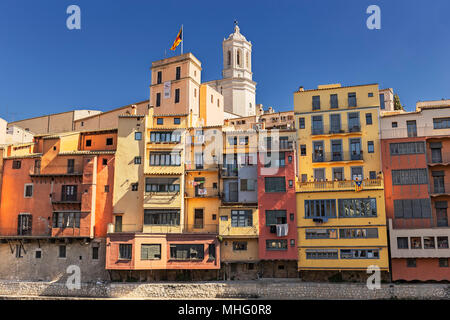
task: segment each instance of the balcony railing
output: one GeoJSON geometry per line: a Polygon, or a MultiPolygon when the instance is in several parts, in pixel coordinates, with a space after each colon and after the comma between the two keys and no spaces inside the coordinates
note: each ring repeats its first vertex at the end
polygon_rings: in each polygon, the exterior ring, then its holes
{"type": "Polygon", "coordinates": [[[429,182],[431,182],[431,196],[449,195],[450,193],[450,183],[446,183],[442,184],[434,185],[433,180],[429,182]]]}
{"type": "Polygon", "coordinates": [[[312,135],[329,135],[340,134],[357,133],[361,132],[361,126],[359,125],[355,125],[353,126],[344,128],[344,127],[333,126],[329,126],[317,127],[318,128],[312,127],[311,130],[312,135]]]}
{"type": "Polygon", "coordinates": [[[407,219],[399,218],[394,218],[392,221],[392,227],[395,229],[418,229],[439,228],[443,228],[448,227],[448,221],[438,221],[434,219],[436,218],[405,218],[407,219]]]}
{"type": "Polygon", "coordinates": [[[81,203],[82,196],[82,192],[77,192],[77,193],[69,195],[70,194],[52,193],[50,195],[52,203],[56,203],[54,204],[61,203],[81,203]]]}
{"type": "Polygon", "coordinates": [[[312,154],[312,162],[329,162],[350,161],[354,161],[363,160],[363,151],[357,152],[347,151],[344,151],[340,152],[328,152],[316,153],[312,154]]]}
{"type": "Polygon", "coordinates": [[[83,169],[81,164],[76,165],[74,166],[56,166],[50,165],[45,167],[39,166],[33,166],[30,168],[29,175],[32,176],[49,176],[72,175],[82,175],[83,173],[83,169]]]}
{"type": "Polygon", "coordinates": [[[378,189],[383,189],[383,179],[365,179],[360,182],[360,187],[354,180],[332,181],[320,181],[302,182],[298,183],[298,191],[303,192],[326,191],[332,191],[351,190],[378,189]]]}
{"type": "Polygon", "coordinates": [[[195,188],[187,188],[185,189],[186,197],[193,198],[195,198],[217,197],[219,196],[219,192],[218,188],[202,188],[199,187],[195,188]]]}
{"type": "Polygon", "coordinates": [[[442,153],[439,155],[437,155],[433,156],[429,151],[427,155],[428,164],[431,165],[446,165],[450,164],[450,153],[442,153]]]}
{"type": "Polygon", "coordinates": [[[231,164],[229,165],[221,165],[221,170],[220,170],[222,178],[223,177],[238,177],[238,165],[231,164]]]}
{"type": "Polygon", "coordinates": [[[258,225],[249,226],[245,227],[237,226],[233,226],[227,221],[224,223],[220,223],[219,228],[219,234],[223,236],[243,236],[245,237],[258,236],[259,230],[258,225]]]}
{"type": "Polygon", "coordinates": [[[186,164],[185,167],[186,171],[215,171],[219,169],[219,165],[217,163],[215,164],[186,164]]]}

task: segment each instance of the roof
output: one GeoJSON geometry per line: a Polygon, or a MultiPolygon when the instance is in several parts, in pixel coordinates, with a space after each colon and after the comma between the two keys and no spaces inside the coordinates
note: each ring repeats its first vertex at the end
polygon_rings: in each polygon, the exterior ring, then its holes
{"type": "Polygon", "coordinates": [[[309,92],[316,91],[333,90],[349,88],[355,87],[370,86],[374,85],[378,85],[378,83],[372,83],[368,84],[355,85],[347,86],[336,87],[326,88],[321,88],[311,89],[300,91],[298,90],[293,93],[296,93],[309,92]]]}
{"type": "Polygon", "coordinates": [[[149,99],[138,102],[134,103],[133,103],[120,107],[97,114],[80,119],[74,121],[74,123],[80,122],[85,120],[88,119],[100,116],[113,112],[119,111],[122,109],[123,109],[133,106],[131,105],[136,105],[149,102],[149,99]]]}

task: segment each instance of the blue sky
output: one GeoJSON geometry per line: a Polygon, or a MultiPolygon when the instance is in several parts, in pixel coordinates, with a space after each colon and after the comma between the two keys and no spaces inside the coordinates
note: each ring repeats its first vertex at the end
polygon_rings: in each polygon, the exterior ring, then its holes
{"type": "Polygon", "coordinates": [[[269,1],[234,1],[114,0],[38,0],[1,0],[0,5],[0,116],[9,121],[79,108],[106,110],[149,98],[150,62],[163,58],[165,50],[171,55],[169,49],[181,25],[185,27],[184,51],[193,53],[203,63],[202,81],[220,78],[222,66],[222,40],[233,31],[233,21],[237,19],[242,32],[253,45],[253,67],[254,79],[257,83],[257,102],[281,110],[293,109],[293,93],[301,85],[307,89],[314,88],[319,84],[334,83],[345,85],[379,83],[381,88],[392,87],[408,110],[413,109],[417,100],[450,98],[450,0],[419,1],[393,0],[387,1],[369,0],[327,1],[323,0],[269,1]],[[66,25],[66,9],[71,3],[81,7],[81,30],[67,30],[66,25]],[[371,3],[381,7],[381,30],[369,30],[366,26],[366,9],[371,3]]]}

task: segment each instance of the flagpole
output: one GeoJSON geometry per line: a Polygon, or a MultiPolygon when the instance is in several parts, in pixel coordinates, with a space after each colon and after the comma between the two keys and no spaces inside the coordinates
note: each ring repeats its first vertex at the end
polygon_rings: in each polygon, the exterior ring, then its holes
{"type": "Polygon", "coordinates": [[[184,36],[184,28],[182,23],[182,29],[181,27],[182,31],[182,35],[181,48],[181,54],[183,54],[183,50],[184,36]]]}

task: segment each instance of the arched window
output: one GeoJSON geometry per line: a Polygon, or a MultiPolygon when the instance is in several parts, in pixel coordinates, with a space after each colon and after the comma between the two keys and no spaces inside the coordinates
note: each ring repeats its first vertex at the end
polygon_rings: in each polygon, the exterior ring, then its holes
{"type": "Polygon", "coordinates": [[[249,54],[247,51],[246,56],[246,67],[249,68],[249,54]]]}
{"type": "Polygon", "coordinates": [[[241,57],[240,50],[238,50],[237,53],[237,65],[240,66],[241,66],[241,57]]]}
{"type": "Polygon", "coordinates": [[[231,52],[232,51],[228,50],[227,55],[227,64],[228,66],[231,65],[231,52]]]}

